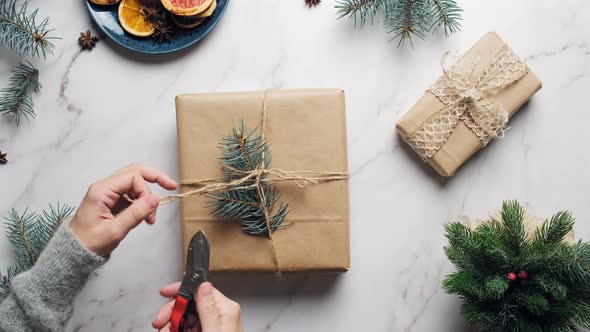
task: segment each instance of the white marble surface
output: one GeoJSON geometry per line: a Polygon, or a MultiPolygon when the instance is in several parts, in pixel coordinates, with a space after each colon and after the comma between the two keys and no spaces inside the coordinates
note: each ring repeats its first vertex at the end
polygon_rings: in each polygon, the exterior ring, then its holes
{"type": "MultiPolygon", "coordinates": [[[[309,11],[300,0],[232,0],[222,21],[204,41],[184,52],[166,56],[146,56],[126,51],[109,41],[101,42],[93,52],[81,52],[76,42],[79,32],[93,27],[82,0],[48,1],[30,0],[31,5],[51,17],[51,25],[62,39],[57,41],[55,55],[38,64],[44,89],[35,100],[39,118],[16,128],[3,117],[0,121],[0,150],[8,152],[10,164],[0,167],[0,215],[12,208],[43,209],[49,201],[77,204],[89,183],[133,161],[154,165],[177,177],[174,96],[179,93],[304,87],[340,87],[346,90],[349,143],[352,270],[336,278],[324,275],[289,275],[281,282],[270,276],[234,275],[212,279],[222,291],[241,303],[246,331],[460,331],[470,329],[460,320],[458,299],[443,292],[439,281],[452,270],[441,249],[445,242],[441,225],[459,213],[482,217],[506,198],[518,198],[539,214],[548,215],[560,209],[569,209],[578,217],[577,236],[590,239],[589,184],[590,155],[588,149],[590,118],[588,92],[590,85],[590,3],[586,1],[460,1],[464,9],[463,31],[447,39],[437,36],[425,42],[416,40],[414,52],[408,47],[397,49],[379,26],[354,30],[351,22],[336,19],[333,0],[324,0],[318,8],[309,11]],[[394,122],[412,105],[439,74],[439,58],[445,50],[465,50],[488,30],[496,30],[543,80],[544,87],[513,119],[507,137],[478,153],[451,180],[440,179],[416,158],[393,133],[394,122]]],[[[141,226],[127,238],[98,276],[80,293],[68,331],[149,331],[151,319],[164,300],[158,296],[158,288],[181,277],[179,206],[174,204],[160,208],[156,226],[141,226]]],[[[19,59],[4,51],[0,60],[0,84],[6,84],[8,72],[19,59]]],[[[10,246],[4,238],[0,238],[0,267],[10,263],[10,246]]]]}

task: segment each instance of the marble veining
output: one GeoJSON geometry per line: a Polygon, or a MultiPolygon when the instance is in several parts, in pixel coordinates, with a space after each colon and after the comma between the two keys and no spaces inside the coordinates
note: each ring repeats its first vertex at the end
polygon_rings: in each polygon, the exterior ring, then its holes
{"type": "MultiPolygon", "coordinates": [[[[350,178],[352,270],[345,274],[287,274],[280,280],[271,275],[218,275],[211,278],[218,288],[242,304],[245,331],[471,331],[459,316],[459,299],[444,293],[439,281],[453,269],[442,252],[444,223],[461,213],[480,218],[499,206],[503,199],[518,198],[538,215],[548,216],[560,209],[569,209],[577,218],[576,237],[590,239],[588,199],[590,195],[590,157],[586,152],[590,138],[588,89],[590,82],[590,2],[582,0],[460,1],[465,11],[462,31],[446,39],[440,33],[425,41],[415,40],[415,51],[408,47],[396,48],[379,25],[356,30],[348,20],[337,20],[333,0],[324,0],[317,8],[309,10],[302,1],[231,1],[226,13],[212,33],[195,46],[175,54],[157,56],[136,54],[104,39],[92,52],[80,51],[76,41],[81,31],[94,30],[82,0],[54,2],[31,0],[31,7],[39,7],[41,16],[49,15],[51,26],[62,39],[56,41],[55,54],[44,61],[32,60],[40,69],[43,92],[34,99],[39,118],[16,128],[7,118],[0,118],[0,149],[8,153],[9,164],[0,167],[0,216],[12,208],[42,210],[50,202],[78,203],[90,183],[133,161],[158,167],[178,178],[174,95],[185,93],[307,87],[338,87],[346,90],[350,178]],[[464,51],[489,30],[496,30],[543,81],[543,88],[513,118],[505,138],[480,151],[450,179],[440,178],[393,133],[394,122],[406,112],[440,74],[439,58],[447,50],[464,51]]],[[[158,294],[159,287],[180,278],[182,267],[178,203],[160,207],[156,226],[143,225],[133,232],[77,298],[75,313],[66,331],[149,331],[152,317],[165,301],[158,294]]],[[[7,83],[10,69],[18,63],[19,57],[0,49],[0,87],[7,83]]],[[[0,268],[11,261],[11,248],[6,240],[0,237],[0,268]]]]}

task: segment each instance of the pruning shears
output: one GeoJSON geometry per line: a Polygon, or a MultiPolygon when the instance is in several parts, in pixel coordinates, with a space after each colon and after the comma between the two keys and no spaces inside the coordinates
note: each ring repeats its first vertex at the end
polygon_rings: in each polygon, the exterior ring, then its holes
{"type": "Polygon", "coordinates": [[[199,230],[192,238],[189,244],[187,255],[185,275],[175,300],[175,304],[172,311],[171,320],[171,332],[183,332],[188,328],[187,323],[187,314],[196,314],[195,295],[201,283],[206,282],[209,270],[210,250],[209,243],[204,232],[199,230]]]}

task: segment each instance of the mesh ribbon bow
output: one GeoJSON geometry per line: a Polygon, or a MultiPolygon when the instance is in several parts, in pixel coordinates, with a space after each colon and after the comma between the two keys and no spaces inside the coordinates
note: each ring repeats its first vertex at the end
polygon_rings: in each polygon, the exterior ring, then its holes
{"type": "Polygon", "coordinates": [[[425,160],[432,157],[444,144],[453,132],[460,120],[479,138],[483,146],[487,145],[492,139],[502,138],[508,121],[509,116],[502,106],[494,102],[490,97],[525,76],[528,72],[528,68],[509,47],[505,46],[494,56],[475,83],[472,83],[472,74],[477,66],[477,62],[470,65],[460,61],[447,70],[444,65],[446,54],[442,57],[443,75],[428,91],[434,95],[443,103],[444,107],[427,117],[412,131],[403,139],[425,160]]]}

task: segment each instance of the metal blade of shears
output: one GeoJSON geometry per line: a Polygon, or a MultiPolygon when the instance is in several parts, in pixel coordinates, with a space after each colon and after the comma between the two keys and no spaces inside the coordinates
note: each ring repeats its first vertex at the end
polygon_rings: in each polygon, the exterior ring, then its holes
{"type": "Polygon", "coordinates": [[[205,234],[201,229],[191,239],[187,252],[187,257],[185,275],[178,294],[183,296],[188,299],[192,299],[194,296],[200,284],[207,281],[209,269],[210,253],[209,243],[205,234]]]}

